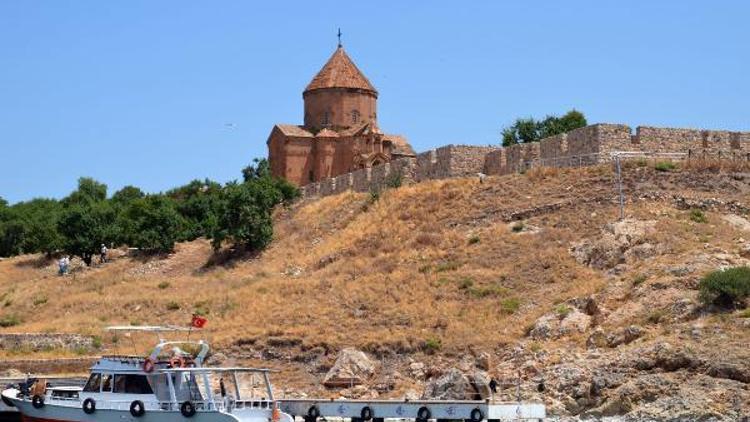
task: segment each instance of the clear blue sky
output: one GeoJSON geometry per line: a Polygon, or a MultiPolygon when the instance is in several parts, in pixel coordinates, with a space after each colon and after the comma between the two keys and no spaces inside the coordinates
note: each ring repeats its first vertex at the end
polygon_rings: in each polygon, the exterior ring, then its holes
{"type": "Polygon", "coordinates": [[[407,135],[417,152],[449,143],[498,144],[500,129],[516,117],[560,113],[574,107],[585,112],[590,121],[750,131],[750,2],[664,1],[485,1],[272,2],[228,1],[41,1],[5,0],[0,3],[0,196],[12,202],[43,196],[59,198],[74,189],[78,176],[91,176],[109,185],[111,193],[129,183],[153,193],[205,176],[223,182],[240,177],[240,169],[254,157],[266,156],[265,142],[273,123],[302,123],[302,91],[336,47],[336,28],[342,27],[345,48],[379,91],[379,124],[385,131],[407,135]]]}

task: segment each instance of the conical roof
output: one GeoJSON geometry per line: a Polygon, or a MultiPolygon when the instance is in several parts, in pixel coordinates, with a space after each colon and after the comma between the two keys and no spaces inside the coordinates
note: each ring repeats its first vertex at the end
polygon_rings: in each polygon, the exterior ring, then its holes
{"type": "Polygon", "coordinates": [[[369,81],[353,62],[340,45],[324,66],[306,87],[305,92],[319,89],[332,88],[351,88],[367,90],[377,94],[376,90],[369,81]]]}

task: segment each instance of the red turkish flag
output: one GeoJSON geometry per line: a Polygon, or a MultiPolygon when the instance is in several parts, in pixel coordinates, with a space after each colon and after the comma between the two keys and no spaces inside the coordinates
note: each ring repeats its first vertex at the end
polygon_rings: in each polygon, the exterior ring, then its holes
{"type": "Polygon", "coordinates": [[[198,315],[193,315],[192,317],[191,326],[195,328],[203,328],[207,322],[207,319],[198,315]]]}

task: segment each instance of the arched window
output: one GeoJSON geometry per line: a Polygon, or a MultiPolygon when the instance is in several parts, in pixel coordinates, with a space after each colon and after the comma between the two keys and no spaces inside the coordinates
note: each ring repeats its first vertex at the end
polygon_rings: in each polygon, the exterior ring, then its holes
{"type": "Polygon", "coordinates": [[[360,120],[360,114],[358,110],[353,110],[351,113],[352,122],[353,124],[357,124],[360,120]]]}
{"type": "Polygon", "coordinates": [[[323,115],[322,120],[321,122],[322,126],[328,126],[330,123],[330,115],[328,111],[325,111],[323,115]]]}

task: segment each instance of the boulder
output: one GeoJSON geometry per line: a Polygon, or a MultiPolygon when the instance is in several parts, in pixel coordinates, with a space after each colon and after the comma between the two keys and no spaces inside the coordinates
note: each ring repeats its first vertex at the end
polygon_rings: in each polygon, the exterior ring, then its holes
{"type": "Polygon", "coordinates": [[[324,378],[323,383],[327,388],[336,388],[356,386],[362,384],[374,374],[375,370],[375,364],[369,359],[365,353],[353,348],[345,348],[339,353],[335,362],[324,378]]]}
{"type": "Polygon", "coordinates": [[[633,325],[620,329],[610,333],[606,333],[602,328],[598,328],[591,334],[587,340],[587,348],[602,348],[606,347],[610,348],[614,348],[620,345],[630,343],[643,335],[644,331],[642,327],[636,325],[633,325]]]}
{"type": "Polygon", "coordinates": [[[423,394],[422,399],[443,400],[462,400],[466,399],[467,394],[472,388],[466,376],[458,368],[451,368],[438,378],[431,380],[426,386],[423,394]]]}
{"type": "Polygon", "coordinates": [[[656,222],[652,220],[645,220],[626,219],[605,226],[599,236],[574,243],[571,248],[571,255],[580,263],[598,269],[611,269],[624,262],[627,257],[643,258],[651,256],[655,253],[656,247],[646,242],[646,235],[653,231],[656,222]],[[638,247],[634,251],[627,253],[630,249],[638,247]]]}

